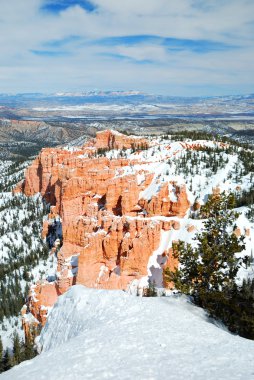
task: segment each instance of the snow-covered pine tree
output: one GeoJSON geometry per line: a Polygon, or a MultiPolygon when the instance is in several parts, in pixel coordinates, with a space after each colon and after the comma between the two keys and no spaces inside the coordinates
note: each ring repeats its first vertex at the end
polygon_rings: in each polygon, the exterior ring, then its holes
{"type": "Polygon", "coordinates": [[[22,344],[20,340],[19,336],[16,331],[13,336],[13,355],[12,359],[13,361],[13,365],[15,365],[19,364],[22,360],[22,344]]]}
{"type": "Polygon", "coordinates": [[[174,282],[177,288],[183,292],[192,296],[196,304],[206,307],[206,300],[212,292],[221,292],[225,289],[233,286],[238,270],[241,265],[247,265],[248,261],[247,257],[242,258],[235,255],[240,252],[245,248],[243,235],[239,239],[234,232],[234,227],[237,214],[235,212],[227,210],[228,204],[228,197],[224,194],[210,198],[201,212],[208,217],[204,224],[204,231],[196,235],[197,246],[194,248],[189,244],[182,242],[175,244],[173,248],[174,256],[178,258],[180,266],[175,272],[165,271],[166,280],[174,282]]]}
{"type": "Polygon", "coordinates": [[[157,290],[155,284],[156,283],[149,278],[148,283],[148,287],[144,288],[143,293],[143,297],[157,297],[158,293],[157,295],[157,290]]]}

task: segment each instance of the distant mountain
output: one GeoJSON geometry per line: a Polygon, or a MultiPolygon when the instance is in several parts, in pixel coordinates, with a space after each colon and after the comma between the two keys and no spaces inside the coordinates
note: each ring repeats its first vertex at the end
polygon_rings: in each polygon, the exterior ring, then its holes
{"type": "Polygon", "coordinates": [[[108,97],[115,96],[113,97],[117,96],[121,97],[122,96],[129,96],[146,95],[145,93],[138,91],[131,90],[129,91],[99,91],[79,92],[59,92],[52,95],[52,96],[67,97],[65,96],[74,97],[79,96],[83,97],[98,96],[98,97],[105,96],[110,96],[108,97]]]}
{"type": "Polygon", "coordinates": [[[228,103],[243,102],[249,101],[254,102],[254,94],[245,95],[241,95],[206,97],[184,97],[150,94],[133,90],[129,91],[100,91],[78,92],[59,92],[51,94],[36,93],[0,94],[0,107],[5,106],[17,108],[28,108],[40,105],[78,105],[86,103],[112,103],[121,104],[125,103],[138,104],[144,103],[165,104],[172,104],[187,105],[191,106],[195,104],[201,104],[211,102],[214,104],[228,103]]]}

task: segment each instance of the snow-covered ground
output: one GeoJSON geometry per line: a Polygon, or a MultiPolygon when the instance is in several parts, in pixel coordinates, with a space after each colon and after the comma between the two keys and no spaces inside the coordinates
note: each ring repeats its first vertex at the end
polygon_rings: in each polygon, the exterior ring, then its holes
{"type": "MultiPolygon", "coordinates": [[[[186,186],[187,196],[192,206],[196,201],[201,205],[205,204],[210,194],[217,188],[222,192],[235,194],[236,199],[254,187],[254,173],[246,169],[244,163],[240,157],[243,148],[213,140],[194,140],[176,141],[174,135],[150,139],[150,148],[136,151],[134,149],[120,150],[111,150],[105,153],[107,158],[111,159],[123,157],[130,159],[130,165],[116,170],[116,177],[122,177],[130,175],[136,175],[138,186],[145,181],[145,174],[149,173],[153,175],[151,183],[139,194],[139,198],[149,201],[158,194],[163,185],[168,184],[171,201],[176,202],[175,185],[186,186]]],[[[190,206],[184,218],[155,216],[151,218],[156,222],[162,220],[169,221],[174,220],[179,223],[179,230],[162,231],[160,246],[153,253],[148,263],[148,274],[139,281],[135,280],[130,285],[130,291],[136,294],[138,289],[148,285],[148,278],[158,286],[162,287],[162,269],[160,264],[162,260],[162,253],[171,249],[173,241],[181,240],[196,246],[195,236],[203,229],[203,222],[190,206]],[[193,232],[188,232],[189,226],[193,226],[193,232]]],[[[241,234],[245,237],[245,248],[242,252],[242,256],[246,255],[253,256],[254,242],[254,222],[247,219],[248,206],[236,208],[240,215],[236,222],[241,234]]],[[[253,262],[251,267],[247,269],[243,268],[239,270],[237,282],[241,283],[243,278],[254,277],[253,262]]]]}
{"type": "Polygon", "coordinates": [[[254,184],[253,174],[249,173],[243,176],[244,167],[239,158],[239,152],[242,148],[235,148],[235,152],[225,153],[225,146],[215,141],[199,140],[191,141],[183,143],[172,139],[166,140],[158,139],[151,139],[151,148],[133,153],[130,148],[125,151],[111,150],[105,154],[109,159],[125,157],[131,161],[131,165],[123,168],[116,176],[123,176],[132,174],[136,174],[138,182],[142,182],[142,172],[149,172],[155,174],[152,183],[139,196],[148,200],[159,191],[161,185],[167,182],[175,182],[179,185],[186,184],[189,198],[192,204],[196,197],[202,205],[206,202],[208,194],[211,194],[213,189],[219,186],[221,191],[234,192],[240,187],[241,190],[249,190],[254,184]],[[190,149],[195,145],[197,149],[190,149]],[[211,151],[204,151],[209,148],[211,151]]]}
{"type": "MultiPolygon", "coordinates": [[[[105,291],[75,286],[57,302],[51,313],[38,343],[42,348],[42,354],[31,361],[25,363],[0,376],[4,379],[27,379],[31,376],[36,379],[149,379],[249,379],[254,376],[254,364],[251,357],[254,343],[229,333],[224,328],[216,326],[206,317],[205,312],[189,303],[186,297],[141,298],[119,291],[105,291]]],[[[146,172],[155,175],[150,185],[140,193],[140,197],[149,200],[159,192],[162,185],[168,183],[172,201],[176,200],[173,186],[186,184],[187,192],[191,205],[196,199],[201,205],[206,202],[208,194],[217,186],[223,191],[239,194],[250,190],[254,184],[253,172],[246,173],[244,165],[239,159],[240,147],[228,153],[214,141],[196,141],[185,144],[169,139],[153,140],[152,147],[146,150],[137,151],[129,149],[125,151],[113,150],[105,153],[109,159],[123,157],[130,158],[131,164],[118,170],[116,176],[136,174],[138,184],[143,184],[146,172]],[[189,150],[188,144],[194,144],[203,148],[199,150],[189,150]]],[[[0,259],[8,265],[12,260],[14,251],[19,250],[16,258],[27,257],[31,251],[40,251],[43,246],[40,236],[42,217],[42,204],[39,195],[30,198],[29,203],[24,196],[13,196],[10,190],[0,193],[0,219],[4,229],[0,237],[0,259]],[[38,220],[31,220],[35,205],[38,213],[38,220]],[[10,203],[19,197],[23,200],[17,204],[10,203]]],[[[161,232],[161,241],[159,246],[153,253],[148,264],[148,275],[141,280],[145,286],[149,277],[162,287],[161,278],[162,271],[159,259],[164,251],[171,247],[174,240],[181,240],[194,244],[193,237],[202,229],[203,220],[197,218],[194,211],[190,209],[183,218],[155,216],[151,218],[155,223],[162,219],[169,221],[173,219],[179,223],[179,228],[161,232]],[[195,229],[188,233],[189,225],[195,229]]],[[[254,247],[254,222],[245,217],[249,207],[245,206],[237,209],[240,214],[236,223],[245,238],[246,249],[241,253],[252,256],[254,247]]],[[[48,275],[54,278],[56,265],[54,257],[45,257],[36,263],[31,263],[29,274],[34,282],[48,275]]],[[[5,347],[10,346],[14,329],[20,330],[20,320],[16,315],[4,320],[0,330],[5,347]]],[[[2,163],[2,176],[0,182],[1,186],[7,177],[10,184],[15,183],[22,174],[24,166],[17,168],[18,175],[7,172],[12,163],[2,163]]],[[[242,267],[238,274],[239,281],[246,277],[254,278],[254,265],[247,270],[242,267]]],[[[26,281],[23,279],[24,269],[21,264],[17,271],[22,292],[25,292],[26,281]]],[[[137,294],[136,287],[141,285],[136,282],[133,286],[133,294],[137,294]]],[[[6,281],[12,280],[12,273],[6,281]]],[[[74,149],[71,143],[69,149],[74,149]]]]}
{"type": "Polygon", "coordinates": [[[23,340],[24,336],[21,326],[21,318],[19,314],[19,310],[24,302],[28,291],[28,286],[40,279],[54,275],[56,267],[55,258],[48,255],[48,250],[41,238],[42,223],[43,215],[46,211],[43,207],[42,197],[38,194],[32,197],[28,198],[22,194],[12,194],[11,190],[24,175],[24,169],[31,161],[20,162],[0,161],[0,266],[1,270],[0,283],[0,308],[2,309],[4,317],[0,321],[0,335],[4,348],[11,348],[14,330],[18,332],[19,335],[23,340]],[[12,307],[14,303],[21,306],[14,311],[12,307]],[[9,311],[4,307],[8,298],[9,311]]]}
{"type": "Polygon", "coordinates": [[[224,329],[213,324],[206,316],[203,310],[194,306],[184,297],[175,297],[145,298],[132,296],[121,291],[111,291],[88,289],[82,286],[74,286],[65,295],[61,296],[51,312],[48,322],[42,333],[39,342],[42,347],[42,353],[33,360],[24,362],[0,376],[1,379],[22,380],[26,379],[49,380],[79,380],[88,379],[99,380],[103,379],[172,380],[200,379],[205,380],[221,379],[225,380],[240,379],[251,379],[254,375],[254,365],[253,358],[254,342],[231,334],[224,329]]]}

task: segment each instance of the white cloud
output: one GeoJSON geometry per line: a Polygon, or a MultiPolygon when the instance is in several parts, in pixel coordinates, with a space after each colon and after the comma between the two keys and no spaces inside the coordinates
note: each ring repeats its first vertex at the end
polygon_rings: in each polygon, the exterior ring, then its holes
{"type": "Polygon", "coordinates": [[[1,0],[0,7],[0,92],[9,91],[47,91],[101,88],[134,88],[157,92],[184,93],[191,92],[191,88],[205,87],[208,92],[222,91],[220,86],[228,86],[228,91],[239,92],[249,91],[250,87],[254,85],[254,43],[253,39],[254,25],[254,1],[246,0],[208,0],[204,1],[192,0],[130,0],[126,1],[112,0],[94,0],[98,7],[96,12],[89,13],[77,6],[68,9],[57,15],[44,14],[39,10],[44,0],[1,0]],[[210,40],[240,47],[236,49],[209,52],[205,54],[198,54],[190,50],[169,51],[159,42],[153,42],[130,44],[124,41],[115,46],[102,46],[94,41],[108,36],[153,35],[183,39],[210,40]],[[32,51],[54,50],[56,47],[46,48],[45,42],[64,39],[69,36],[81,36],[84,42],[76,41],[60,48],[67,49],[71,56],[57,56],[53,57],[34,55],[32,51]],[[120,60],[117,55],[128,57],[130,60],[120,60]],[[154,63],[142,65],[141,61],[151,61],[154,63]]]}
{"type": "Polygon", "coordinates": [[[167,54],[165,50],[166,49],[161,46],[137,45],[139,46],[122,46],[116,47],[116,52],[121,55],[125,56],[137,61],[150,61],[163,62],[167,61],[167,54]]]}

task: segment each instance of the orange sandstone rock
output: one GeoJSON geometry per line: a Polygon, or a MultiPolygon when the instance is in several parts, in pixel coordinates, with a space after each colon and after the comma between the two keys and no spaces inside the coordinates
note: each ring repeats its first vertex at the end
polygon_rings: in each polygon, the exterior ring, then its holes
{"type": "Polygon", "coordinates": [[[147,140],[137,136],[127,136],[120,133],[116,131],[109,130],[105,130],[107,131],[98,132],[96,138],[95,146],[98,148],[120,149],[126,148],[126,149],[134,147],[135,148],[144,148],[148,146],[148,142],[147,140]]]}
{"type": "Polygon", "coordinates": [[[237,227],[234,231],[234,233],[236,237],[240,237],[241,235],[241,231],[239,227],[237,227]]]}
{"type": "Polygon", "coordinates": [[[193,225],[189,225],[188,227],[187,225],[187,231],[190,233],[195,231],[196,229],[197,228],[193,225]]]}
{"type": "Polygon", "coordinates": [[[245,236],[248,237],[250,236],[250,228],[246,228],[245,231],[245,236]]]}
{"type": "Polygon", "coordinates": [[[32,286],[29,293],[28,298],[28,306],[26,309],[22,309],[22,318],[25,331],[28,331],[31,324],[35,327],[39,325],[43,326],[45,323],[47,318],[48,308],[52,307],[56,301],[59,294],[55,283],[50,283],[46,282],[40,282],[32,286]],[[30,322],[26,316],[27,312],[31,313],[34,318],[30,322]]]}
{"type": "MultiPolygon", "coordinates": [[[[136,173],[124,174],[125,169],[131,165],[128,159],[109,159],[105,157],[96,157],[93,153],[99,148],[117,148],[144,147],[149,144],[145,139],[122,135],[112,131],[97,132],[97,137],[81,148],[71,150],[56,148],[45,148],[26,171],[24,182],[16,190],[22,189],[27,196],[40,192],[46,201],[51,204],[50,214],[43,225],[43,237],[47,236],[50,225],[55,218],[61,218],[62,224],[63,244],[60,250],[58,242],[52,251],[57,257],[57,272],[55,282],[49,283],[45,281],[32,287],[28,302],[28,310],[42,326],[46,321],[48,308],[52,306],[59,295],[64,293],[71,286],[76,283],[91,287],[114,289],[126,289],[132,280],[139,279],[148,274],[147,267],[150,256],[160,245],[161,230],[180,229],[180,223],[174,220],[166,221],[150,217],[158,216],[170,217],[174,216],[183,217],[190,205],[188,200],[185,186],[179,186],[175,183],[164,183],[150,199],[141,198],[142,191],[151,184],[155,175],[145,170],[139,171],[140,181],[136,173]]],[[[177,264],[170,254],[165,253],[165,262],[173,267],[177,264]]]]}

